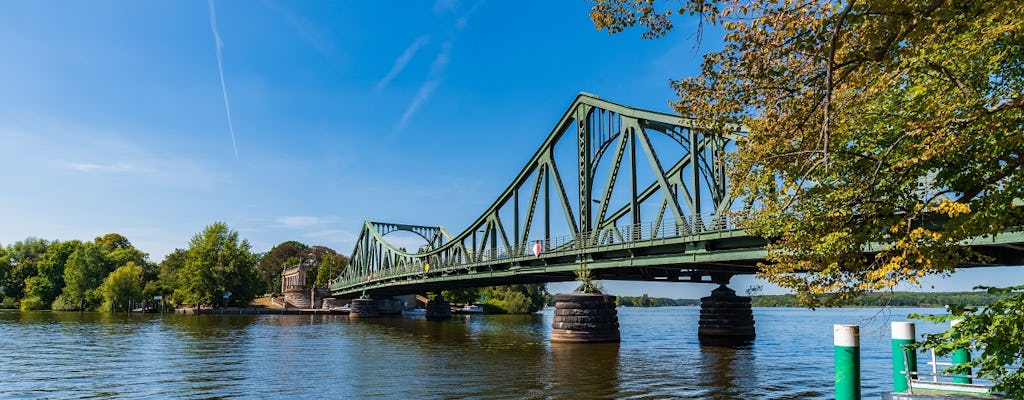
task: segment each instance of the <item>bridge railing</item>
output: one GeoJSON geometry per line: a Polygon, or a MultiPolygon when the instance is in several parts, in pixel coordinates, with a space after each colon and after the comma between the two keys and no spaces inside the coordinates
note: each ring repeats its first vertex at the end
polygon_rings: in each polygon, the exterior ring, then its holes
{"type": "Polygon", "coordinates": [[[468,271],[477,266],[507,262],[511,263],[526,259],[549,256],[579,255],[617,246],[646,245],[654,241],[687,237],[696,237],[705,234],[737,229],[725,214],[698,214],[684,217],[679,223],[674,218],[660,223],[651,222],[615,227],[607,227],[575,236],[566,235],[543,240],[534,240],[516,246],[487,249],[475,252],[471,250],[457,256],[451,255],[446,259],[418,259],[399,265],[394,265],[367,275],[344,278],[332,282],[332,286],[349,287],[375,281],[415,275],[425,276],[429,273],[448,273],[468,271]],[[541,254],[534,255],[534,247],[538,242],[541,246],[541,254]]]}

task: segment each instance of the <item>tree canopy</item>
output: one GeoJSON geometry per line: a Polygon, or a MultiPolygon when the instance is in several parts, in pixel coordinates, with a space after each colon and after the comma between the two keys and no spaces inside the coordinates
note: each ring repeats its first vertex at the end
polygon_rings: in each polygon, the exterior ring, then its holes
{"type": "Polygon", "coordinates": [[[246,304],[255,297],[260,288],[259,278],[256,271],[256,256],[252,254],[247,240],[239,240],[237,232],[230,230],[224,222],[215,222],[193,237],[185,256],[185,262],[179,273],[181,288],[180,294],[183,301],[196,306],[206,304],[217,306],[222,304],[223,297],[227,292],[231,292],[230,300],[246,304]]]}
{"type": "Polygon", "coordinates": [[[653,1],[598,1],[592,13],[596,26],[613,32],[636,24],[647,25],[646,35],[657,38],[670,30],[672,12],[694,14],[725,29],[724,49],[705,55],[700,75],[672,81],[680,98],[672,104],[677,111],[719,130],[744,126],[747,136],[730,162],[733,194],[756,204],[740,216],[752,232],[773,239],[762,276],[801,295],[830,292],[842,295],[828,297],[839,302],[866,290],[890,289],[900,282],[917,283],[925,274],[946,273],[974,257],[957,245],[965,238],[998,233],[1024,222],[1024,211],[1012,204],[1024,191],[1021,166],[1024,161],[1024,101],[1021,96],[1024,65],[1023,3],[998,1],[917,1],[913,2],[853,1],[800,2],[766,0],[745,2],[690,1],[677,10],[656,10],[653,1]],[[866,244],[876,244],[879,251],[870,255],[862,250],[866,244]]]}
{"type": "Polygon", "coordinates": [[[105,309],[112,311],[130,311],[132,301],[136,301],[141,298],[143,291],[143,274],[142,267],[133,262],[129,262],[108,274],[98,289],[98,291],[104,300],[105,309]]]}
{"type": "MultiPolygon", "coordinates": [[[[733,195],[754,206],[739,212],[739,223],[770,241],[768,257],[758,274],[776,284],[793,290],[805,305],[842,305],[868,290],[890,290],[900,283],[915,283],[928,274],[947,274],[964,263],[990,260],[961,246],[966,238],[996,234],[1024,225],[1024,210],[1015,202],[1024,197],[1024,133],[1024,3],[998,0],[927,0],[903,2],[868,0],[826,1],[757,0],[741,2],[699,0],[659,4],[652,0],[596,0],[591,15],[596,27],[614,33],[636,25],[644,26],[644,37],[658,38],[672,30],[672,15],[687,14],[725,30],[723,49],[705,54],[699,75],[671,81],[680,99],[671,104],[678,113],[706,124],[711,131],[744,130],[746,136],[728,162],[733,195]]],[[[1024,315],[997,314],[1020,322],[1024,315]]]]}
{"type": "Polygon", "coordinates": [[[94,243],[86,242],[79,247],[69,256],[64,272],[65,287],[62,294],[80,309],[85,308],[89,303],[93,303],[98,299],[95,292],[107,275],[116,268],[103,251],[102,247],[94,243]]]}

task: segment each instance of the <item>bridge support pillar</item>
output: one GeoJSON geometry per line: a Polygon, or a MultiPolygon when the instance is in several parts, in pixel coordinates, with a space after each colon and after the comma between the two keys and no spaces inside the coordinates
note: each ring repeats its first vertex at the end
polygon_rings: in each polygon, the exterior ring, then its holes
{"type": "Polygon", "coordinates": [[[425,319],[432,320],[450,320],[452,315],[451,310],[451,304],[447,301],[438,293],[435,297],[427,302],[425,319]]]}
{"type": "Polygon", "coordinates": [[[701,345],[718,346],[740,346],[752,344],[755,338],[754,320],[751,305],[751,297],[736,296],[735,291],[726,286],[731,275],[715,275],[711,277],[720,286],[713,290],[711,296],[701,298],[701,307],[698,332],[698,337],[701,345]]]}
{"type": "Polygon", "coordinates": [[[351,300],[349,318],[360,318],[379,317],[380,315],[378,311],[374,300],[370,299],[362,299],[360,298],[351,300]]]}
{"type": "Polygon", "coordinates": [[[585,343],[608,342],[620,342],[620,334],[616,306],[616,297],[610,295],[582,293],[556,295],[551,337],[551,342],[585,343]]]}

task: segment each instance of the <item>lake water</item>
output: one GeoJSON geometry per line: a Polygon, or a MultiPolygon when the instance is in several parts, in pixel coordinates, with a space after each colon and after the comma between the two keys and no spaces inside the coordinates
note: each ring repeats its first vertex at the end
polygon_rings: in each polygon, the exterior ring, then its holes
{"type": "MultiPolygon", "coordinates": [[[[698,307],[620,308],[621,344],[558,345],[548,342],[553,309],[529,316],[457,316],[443,323],[403,317],[350,320],[344,316],[255,315],[203,316],[0,311],[0,398],[118,397],[123,398],[366,398],[583,399],[616,398],[749,399],[824,399],[833,397],[832,324],[861,324],[863,397],[876,399],[892,385],[889,321],[904,320],[908,312],[941,313],[942,309],[836,309],[811,311],[803,309],[754,308],[758,336],[753,346],[737,349],[702,347],[697,342],[698,307]]],[[[918,320],[918,333],[940,329],[918,320]]]]}

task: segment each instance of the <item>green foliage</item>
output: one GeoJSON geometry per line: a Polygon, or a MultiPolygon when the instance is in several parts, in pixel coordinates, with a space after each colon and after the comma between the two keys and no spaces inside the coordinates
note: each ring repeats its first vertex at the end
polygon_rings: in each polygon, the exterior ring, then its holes
{"type": "Polygon", "coordinates": [[[252,254],[247,240],[238,241],[238,232],[231,231],[225,223],[217,222],[204,228],[202,232],[193,236],[186,254],[184,266],[179,272],[181,300],[186,304],[199,305],[205,304],[219,306],[222,302],[222,296],[229,290],[232,294],[231,301],[247,305],[262,287],[256,269],[256,257],[252,254]]]}
{"type": "Polygon", "coordinates": [[[324,254],[318,266],[315,284],[318,285],[327,285],[331,279],[337,278],[348,264],[348,260],[347,257],[337,254],[324,254]]]}
{"type": "Polygon", "coordinates": [[[69,297],[64,294],[60,294],[51,304],[51,309],[55,311],[74,311],[79,309],[79,302],[69,297]]]}
{"type": "Polygon", "coordinates": [[[158,265],[156,278],[147,282],[144,289],[144,295],[148,298],[159,295],[163,296],[164,300],[172,304],[181,304],[180,293],[181,284],[179,277],[179,271],[184,268],[187,253],[184,249],[176,249],[172,253],[168,254],[162,262],[158,265]]]}
{"type": "MultiPolygon", "coordinates": [[[[726,31],[724,49],[705,56],[700,75],[672,82],[680,98],[674,109],[718,130],[744,125],[747,135],[729,162],[732,194],[757,205],[737,216],[750,232],[771,239],[767,263],[762,266],[761,276],[795,292],[808,304],[827,297],[830,305],[853,299],[861,292],[891,289],[901,282],[917,283],[922,275],[947,273],[965,262],[985,259],[960,247],[965,239],[999,233],[1010,227],[1024,225],[1024,209],[1012,205],[1015,199],[1024,198],[1024,138],[1019,134],[1024,116],[1024,40],[1019,33],[1024,29],[1024,3],[993,0],[896,2],[882,1],[793,3],[769,0],[752,2],[684,1],[677,13],[700,14],[705,22],[719,25],[726,31]],[[867,244],[876,252],[864,253],[867,244]]],[[[653,38],[671,30],[670,11],[659,11],[652,1],[598,0],[592,15],[597,27],[615,31],[640,23],[653,38]]]]}
{"type": "MultiPolygon", "coordinates": [[[[300,256],[300,264],[307,266],[306,280],[306,284],[311,286],[316,284],[319,274],[319,270],[326,257],[334,258],[339,256],[336,251],[328,247],[319,245],[315,245],[305,250],[300,256]]],[[[334,263],[339,263],[339,260],[333,260],[334,263]]],[[[345,259],[342,255],[340,258],[345,259]]]]}
{"type": "Polygon", "coordinates": [[[105,252],[109,253],[121,249],[129,249],[133,248],[129,240],[124,236],[117,233],[109,233],[105,235],[94,239],[94,243],[100,246],[105,252]]]}
{"type": "Polygon", "coordinates": [[[580,282],[580,286],[575,289],[575,292],[580,293],[591,293],[598,294],[602,293],[602,288],[593,278],[592,274],[585,264],[580,264],[574,271],[576,278],[576,280],[580,282]]]}
{"type": "Polygon", "coordinates": [[[11,268],[11,261],[7,250],[4,246],[0,245],[0,286],[4,286],[4,288],[0,290],[0,300],[3,300],[6,296],[6,286],[3,285],[8,281],[7,277],[10,272],[11,268]]]}
{"type": "Polygon", "coordinates": [[[143,272],[142,267],[130,261],[125,265],[118,268],[108,275],[98,289],[104,301],[104,306],[102,309],[110,311],[130,311],[131,303],[133,301],[141,300],[143,291],[143,272]]]}
{"type": "Polygon", "coordinates": [[[65,285],[63,295],[78,303],[80,308],[89,308],[94,305],[99,298],[95,295],[95,291],[109,273],[113,271],[114,267],[100,246],[94,243],[86,242],[79,247],[69,256],[64,272],[65,285]]]}
{"type": "Polygon", "coordinates": [[[48,308],[42,302],[39,298],[30,296],[22,299],[20,303],[20,309],[23,311],[42,310],[48,308]]]}
{"type": "MultiPolygon", "coordinates": [[[[25,300],[30,298],[43,306],[40,308],[48,308],[52,302],[60,292],[60,289],[46,277],[42,276],[34,276],[26,280],[25,293],[25,300]]],[[[63,283],[63,277],[59,280],[63,283]]],[[[24,305],[21,307],[24,309],[24,305]]]]}
{"type": "Polygon", "coordinates": [[[996,296],[997,300],[984,307],[950,306],[950,315],[932,316],[913,315],[910,317],[924,319],[933,322],[947,322],[951,320],[960,320],[951,329],[943,333],[927,335],[925,341],[917,344],[918,348],[933,348],[938,355],[948,355],[959,349],[965,349],[980,355],[966,364],[952,367],[947,372],[961,374],[970,374],[972,369],[976,369],[977,375],[990,378],[994,384],[993,389],[1019,399],[1024,392],[1024,325],[1021,321],[1021,314],[1024,310],[1024,285],[1006,288],[980,287],[974,288],[985,290],[990,295],[996,296]]]}
{"type": "Polygon", "coordinates": [[[26,281],[26,295],[37,298],[48,308],[54,300],[61,292],[65,285],[64,272],[67,261],[71,254],[80,247],[82,243],[76,240],[61,242],[56,240],[49,246],[37,264],[38,276],[26,281]]]}
{"type": "Polygon", "coordinates": [[[4,254],[0,254],[0,263],[5,264],[0,267],[0,286],[4,287],[3,294],[7,296],[18,299],[24,296],[26,280],[38,274],[37,264],[49,245],[48,241],[39,238],[29,237],[22,241],[17,242],[7,247],[4,254]]]}
{"type": "Polygon", "coordinates": [[[480,301],[482,288],[467,288],[465,289],[455,289],[442,291],[441,294],[447,301],[453,304],[471,304],[480,301]]]}
{"type": "MultiPolygon", "coordinates": [[[[684,0],[677,11],[659,9],[653,0],[596,0],[591,16],[597,28],[616,32],[635,25],[646,26],[645,37],[660,37],[672,28],[671,14],[692,14],[724,29],[724,50],[705,55],[700,74],[671,83],[681,99],[673,104],[676,111],[720,132],[745,127],[746,136],[728,162],[732,195],[755,205],[736,216],[749,232],[769,239],[767,262],[760,266],[759,276],[795,292],[801,303],[810,306],[847,304],[864,292],[890,290],[902,283],[918,284],[924,275],[950,273],[956,266],[987,259],[961,246],[970,238],[983,237],[1024,225],[1024,208],[1013,204],[1024,196],[1024,67],[1024,1],[987,0],[894,2],[877,0],[800,2],[770,0],[747,2],[684,0]]],[[[1006,324],[977,324],[978,330],[963,329],[964,340],[988,341],[1020,350],[1021,332],[1002,327],[1024,325],[1024,312],[998,314],[1006,324]]],[[[1013,360],[992,349],[977,361],[981,365],[1004,365],[1013,360]]],[[[1011,379],[1003,386],[1012,397],[1024,398],[1024,386],[1011,379]]]]}
{"type": "Polygon", "coordinates": [[[692,306],[699,305],[701,301],[694,299],[675,299],[650,297],[646,294],[638,297],[624,296],[618,296],[616,300],[617,306],[636,307],[657,307],[680,306],[692,306]]]}
{"type": "Polygon", "coordinates": [[[482,298],[487,297],[482,303],[486,313],[502,314],[506,313],[519,314],[534,313],[543,308],[549,295],[544,284],[524,284],[452,290],[441,292],[445,299],[454,304],[469,304],[481,302],[482,298]]]}
{"type": "Polygon", "coordinates": [[[18,309],[19,305],[17,299],[10,297],[5,297],[0,303],[0,309],[18,309]]]}

